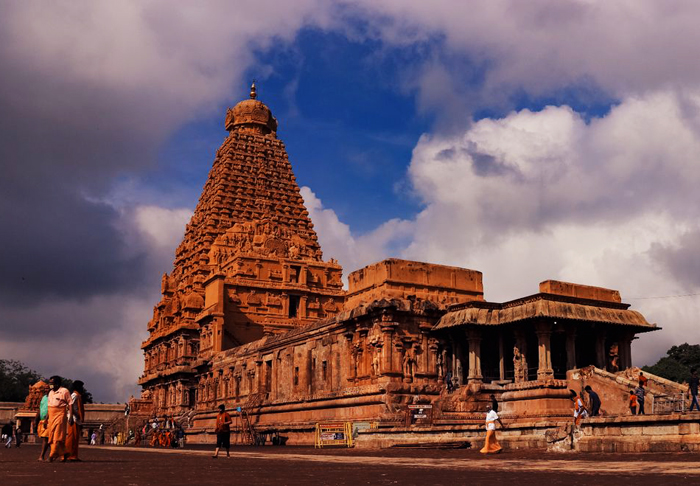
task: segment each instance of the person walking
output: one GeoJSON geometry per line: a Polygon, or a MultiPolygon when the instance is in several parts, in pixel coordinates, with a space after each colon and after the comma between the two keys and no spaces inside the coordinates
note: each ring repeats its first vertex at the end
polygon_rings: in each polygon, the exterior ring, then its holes
{"type": "Polygon", "coordinates": [[[635,395],[637,396],[638,410],[638,415],[645,415],[644,405],[645,403],[645,392],[644,387],[640,384],[635,390],[635,395]]]}
{"type": "Polygon", "coordinates": [[[492,409],[497,413],[499,409],[498,403],[496,399],[494,394],[490,394],[490,400],[492,409]]]}
{"type": "Polygon", "coordinates": [[[66,444],[65,458],[70,461],[80,461],[78,454],[79,443],[82,433],[82,424],[84,420],[85,412],[82,397],[85,393],[84,384],[81,380],[76,380],[71,387],[71,402],[68,413],[68,422],[66,444]]]}
{"type": "Polygon", "coordinates": [[[700,406],[698,403],[698,385],[700,384],[700,380],[698,377],[696,369],[691,369],[691,377],[689,381],[689,398],[692,400],[688,411],[693,411],[694,406],[696,410],[700,411],[700,406]]]}
{"type": "Polygon", "coordinates": [[[629,403],[629,407],[632,415],[636,415],[638,406],[638,401],[637,396],[634,389],[630,389],[629,403]]]}
{"type": "Polygon", "coordinates": [[[6,423],[2,428],[2,438],[5,442],[5,447],[10,449],[13,438],[13,427],[11,423],[6,423]]]}
{"type": "Polygon", "coordinates": [[[491,405],[487,405],[486,410],[487,412],[485,421],[486,431],[486,437],[484,447],[479,451],[484,454],[495,453],[501,453],[502,448],[496,437],[496,428],[495,423],[498,422],[502,429],[505,428],[496,411],[494,411],[491,405]]]}
{"type": "Polygon", "coordinates": [[[640,370],[638,378],[638,382],[640,387],[646,387],[647,385],[648,379],[643,374],[640,370]]]}
{"type": "Polygon", "coordinates": [[[574,403],[574,425],[578,428],[580,421],[588,415],[588,413],[582,399],[574,390],[569,390],[572,394],[571,398],[574,403]]]}
{"type": "Polygon", "coordinates": [[[45,461],[45,456],[49,449],[48,438],[48,394],[42,397],[39,408],[39,414],[37,417],[37,425],[36,423],[37,436],[42,440],[42,449],[38,461],[42,462],[45,461]]]}
{"type": "Polygon", "coordinates": [[[67,420],[67,411],[71,401],[70,393],[67,389],[61,386],[63,380],[58,376],[52,376],[49,380],[50,390],[48,396],[48,440],[51,450],[50,449],[49,461],[51,462],[58,458],[62,458],[65,462],[64,452],[66,436],[67,420]]]}
{"type": "Polygon", "coordinates": [[[585,387],[585,391],[588,393],[590,409],[590,417],[594,417],[599,415],[601,405],[601,401],[598,394],[594,391],[592,389],[589,384],[585,387]]]}
{"type": "Polygon", "coordinates": [[[230,457],[230,425],[232,422],[232,417],[225,411],[225,407],[223,404],[218,407],[219,412],[216,419],[216,426],[215,431],[217,436],[216,449],[213,458],[217,458],[221,447],[225,448],[226,450],[227,457],[230,457]]]}
{"type": "Polygon", "coordinates": [[[15,430],[15,445],[18,449],[20,447],[23,439],[23,433],[19,425],[18,425],[15,430]]]}

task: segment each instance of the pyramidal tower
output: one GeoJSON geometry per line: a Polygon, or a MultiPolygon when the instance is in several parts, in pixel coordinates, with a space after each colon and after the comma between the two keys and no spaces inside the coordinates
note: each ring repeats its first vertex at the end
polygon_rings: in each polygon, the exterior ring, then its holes
{"type": "Polygon", "coordinates": [[[240,102],[227,112],[224,127],[230,133],[216,153],[214,162],[191,220],[186,226],[184,238],[176,251],[173,271],[162,278],[162,297],[154,308],[153,317],[148,324],[149,337],[142,345],[145,357],[145,370],[138,383],[144,387],[144,397],[152,399],[157,407],[176,411],[193,400],[195,374],[206,372],[209,362],[217,353],[333,315],[340,311],[344,300],[341,279],[342,269],[333,259],[324,263],[317,237],[305,206],[283,143],[276,137],[277,122],[268,107],[257,99],[256,87],[253,83],[249,99],[240,102]]]}

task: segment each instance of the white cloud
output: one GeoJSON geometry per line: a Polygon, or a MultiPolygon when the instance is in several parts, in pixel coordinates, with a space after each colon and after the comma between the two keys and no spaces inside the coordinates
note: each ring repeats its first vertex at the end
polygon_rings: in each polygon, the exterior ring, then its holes
{"type": "MultiPolygon", "coordinates": [[[[548,107],[540,112],[516,111],[501,119],[481,119],[462,134],[451,136],[423,136],[414,150],[409,176],[425,207],[412,222],[401,222],[403,230],[409,231],[408,243],[402,248],[387,248],[387,238],[376,240],[373,255],[392,256],[472,268],[484,272],[486,298],[498,302],[536,293],[539,282],[550,278],[620,289],[623,299],[682,294],[700,288],[700,279],[677,278],[679,258],[699,259],[695,243],[699,226],[700,134],[697,129],[698,98],[670,92],[657,92],[624,100],[606,116],[586,122],[569,107],[548,107]]],[[[700,309],[700,299],[668,300],[631,300],[632,305],[665,329],[661,333],[642,337],[635,349],[636,363],[653,362],[673,344],[696,339],[695,317],[700,309]]],[[[326,253],[336,252],[336,241],[346,244],[350,230],[333,215],[334,225],[317,225],[326,253]],[[342,228],[333,239],[325,236],[336,227],[342,228]]],[[[317,199],[311,206],[321,207],[317,199]]]]}
{"type": "Polygon", "coordinates": [[[437,0],[430,2],[395,0],[376,1],[359,0],[353,3],[373,25],[373,32],[390,43],[402,45],[431,37],[444,39],[449,52],[467,55],[475,65],[483,64],[486,68],[484,97],[492,102],[503,92],[522,89],[533,94],[551,94],[552,90],[569,87],[573,84],[598,86],[616,96],[673,86],[700,84],[700,66],[696,61],[695,47],[700,43],[700,32],[696,26],[700,5],[692,0],[668,2],[649,0],[632,0],[617,2],[582,0],[555,2],[548,0],[519,1],[507,0],[494,2],[437,0]]]}

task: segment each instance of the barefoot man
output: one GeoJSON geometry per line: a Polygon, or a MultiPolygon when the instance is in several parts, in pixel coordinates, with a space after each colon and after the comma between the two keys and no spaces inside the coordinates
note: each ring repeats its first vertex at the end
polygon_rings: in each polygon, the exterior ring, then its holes
{"type": "Polygon", "coordinates": [[[65,457],[68,461],[81,461],[78,457],[78,449],[81,436],[82,426],[84,419],[84,407],[82,398],[85,393],[84,384],[81,380],[77,380],[73,383],[72,388],[68,418],[65,457]]]}
{"type": "Polygon", "coordinates": [[[213,457],[217,459],[220,448],[225,447],[227,456],[230,457],[229,448],[230,450],[230,425],[232,422],[232,417],[225,411],[225,407],[223,404],[218,406],[219,412],[216,419],[216,429],[217,441],[215,453],[213,457]]]}
{"type": "Polygon", "coordinates": [[[63,462],[66,459],[63,457],[65,445],[67,422],[67,410],[71,402],[70,392],[65,388],[61,386],[61,378],[58,376],[52,376],[49,381],[50,390],[48,396],[48,442],[50,446],[49,462],[61,457],[63,462]]]}
{"type": "Polygon", "coordinates": [[[487,432],[484,447],[479,451],[486,454],[491,453],[500,453],[502,449],[496,437],[495,431],[496,429],[495,423],[498,422],[503,430],[504,426],[501,420],[490,404],[486,408],[487,412],[486,419],[486,428],[487,432]]]}

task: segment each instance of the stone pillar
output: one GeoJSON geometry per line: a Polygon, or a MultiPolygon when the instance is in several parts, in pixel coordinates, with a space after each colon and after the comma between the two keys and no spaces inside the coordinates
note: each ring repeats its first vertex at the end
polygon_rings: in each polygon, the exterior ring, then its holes
{"type": "Polygon", "coordinates": [[[516,376],[514,376],[514,382],[529,381],[529,376],[527,356],[527,342],[524,330],[522,329],[515,329],[514,333],[516,341],[515,345],[518,349],[521,356],[521,364],[522,372],[525,376],[517,376],[518,367],[514,359],[514,372],[516,376]]]}
{"type": "Polygon", "coordinates": [[[305,296],[301,296],[297,316],[300,318],[306,318],[307,316],[307,306],[308,296],[304,295],[305,296]]]}
{"type": "Polygon", "coordinates": [[[607,363],[606,354],[605,341],[606,337],[606,333],[604,329],[598,328],[594,328],[594,332],[596,332],[595,351],[595,366],[600,369],[607,370],[606,361],[607,363]]]}
{"type": "Polygon", "coordinates": [[[454,344],[455,348],[454,352],[456,357],[454,363],[455,361],[455,367],[453,373],[453,377],[457,377],[458,385],[461,386],[464,384],[463,359],[463,350],[461,342],[455,340],[454,344]]]}
{"type": "Polygon", "coordinates": [[[630,368],[632,365],[631,344],[634,338],[634,333],[629,332],[627,333],[622,333],[622,334],[618,342],[618,346],[619,366],[620,370],[624,370],[630,368]]]}
{"type": "Polygon", "coordinates": [[[551,351],[550,347],[551,339],[551,323],[545,321],[536,322],[536,332],[538,339],[538,357],[539,359],[537,377],[538,380],[545,380],[553,378],[553,371],[551,363],[551,351]]]}
{"type": "Polygon", "coordinates": [[[567,370],[570,370],[576,368],[576,345],[575,347],[576,329],[573,324],[566,328],[566,362],[567,370]]]}
{"type": "Polygon", "coordinates": [[[403,344],[400,338],[394,333],[393,344],[393,353],[392,370],[400,375],[402,373],[403,361],[403,353],[404,349],[403,344]]]}
{"type": "Polygon", "coordinates": [[[389,322],[382,322],[381,325],[382,338],[383,340],[381,365],[380,374],[391,373],[395,371],[393,367],[393,350],[394,346],[393,341],[394,328],[397,323],[389,322]]]}
{"type": "Polygon", "coordinates": [[[346,339],[346,347],[345,345],[346,352],[344,353],[347,359],[343,360],[346,364],[346,371],[345,375],[348,381],[354,381],[356,378],[356,366],[357,354],[355,348],[353,344],[353,332],[349,332],[343,335],[346,339]]]}
{"type": "Polygon", "coordinates": [[[263,362],[262,358],[258,358],[255,362],[256,366],[256,391],[259,393],[264,390],[264,378],[265,380],[263,369],[263,362]]]}
{"type": "Polygon", "coordinates": [[[430,338],[428,341],[428,373],[438,376],[437,356],[439,348],[438,340],[434,338],[430,338]]]}
{"type": "Polygon", "coordinates": [[[480,359],[481,335],[481,331],[476,329],[468,329],[467,334],[469,349],[469,359],[468,382],[481,382],[483,378],[481,371],[480,359]]]}
{"type": "Polygon", "coordinates": [[[502,331],[499,329],[498,339],[499,349],[499,380],[504,382],[505,378],[505,372],[504,343],[502,331]]]}

